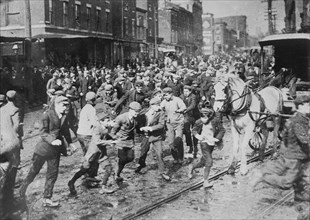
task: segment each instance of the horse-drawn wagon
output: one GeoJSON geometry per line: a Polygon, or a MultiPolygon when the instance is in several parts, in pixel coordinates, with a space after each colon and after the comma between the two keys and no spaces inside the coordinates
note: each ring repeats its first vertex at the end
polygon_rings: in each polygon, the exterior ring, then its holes
{"type": "MultiPolygon", "coordinates": [[[[288,34],[270,35],[259,41],[260,46],[262,51],[266,48],[272,49],[272,52],[275,60],[275,64],[274,69],[275,73],[281,72],[281,70],[286,69],[284,76],[285,77],[291,74],[291,76],[297,78],[292,83],[292,90],[293,96],[304,95],[310,95],[310,33],[292,33],[288,34]]],[[[265,53],[261,53],[262,71],[267,69],[265,61],[265,53]]],[[[284,106],[294,108],[293,100],[291,99],[289,100],[284,100],[284,106]]]]}

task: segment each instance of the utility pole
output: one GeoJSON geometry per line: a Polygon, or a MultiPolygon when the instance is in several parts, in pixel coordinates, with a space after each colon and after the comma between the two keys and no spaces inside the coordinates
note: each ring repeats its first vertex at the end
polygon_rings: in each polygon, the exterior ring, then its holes
{"type": "Polygon", "coordinates": [[[267,2],[267,15],[268,25],[268,29],[269,35],[275,34],[275,29],[276,31],[275,25],[276,11],[272,7],[272,5],[273,1],[277,1],[278,0],[262,0],[263,4],[265,2],[267,2]]]}
{"type": "Polygon", "coordinates": [[[31,61],[32,48],[32,44],[31,37],[32,39],[31,22],[31,15],[30,4],[30,0],[25,0],[25,33],[24,52],[24,63],[24,76],[25,82],[24,80],[25,85],[24,85],[28,90],[28,97],[26,97],[30,103],[33,101],[33,95],[32,70],[31,65],[32,59],[31,61]]]}
{"type": "Polygon", "coordinates": [[[267,7],[268,13],[268,26],[269,34],[273,34],[273,30],[272,15],[272,0],[268,0],[268,9],[267,7]]]}
{"type": "Polygon", "coordinates": [[[154,36],[155,34],[154,39],[154,48],[155,52],[154,56],[155,54],[155,59],[159,58],[158,57],[158,50],[157,46],[158,48],[157,41],[157,26],[158,22],[157,24],[156,14],[158,6],[156,9],[156,4],[154,4],[154,11],[153,9],[154,13],[154,36]]]}

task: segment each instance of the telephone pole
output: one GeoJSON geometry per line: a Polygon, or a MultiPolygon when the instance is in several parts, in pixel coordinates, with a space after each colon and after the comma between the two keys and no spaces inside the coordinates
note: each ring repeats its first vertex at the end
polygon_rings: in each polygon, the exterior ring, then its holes
{"type": "Polygon", "coordinates": [[[272,5],[273,1],[277,1],[275,0],[262,0],[262,4],[263,3],[267,2],[267,15],[268,25],[268,29],[269,35],[275,34],[275,30],[276,30],[275,26],[276,20],[275,21],[276,15],[276,11],[272,7],[272,5]]]}

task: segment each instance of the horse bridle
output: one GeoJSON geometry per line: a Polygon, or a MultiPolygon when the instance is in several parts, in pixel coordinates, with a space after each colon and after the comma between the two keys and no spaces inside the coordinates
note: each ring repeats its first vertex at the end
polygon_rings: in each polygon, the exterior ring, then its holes
{"type": "Polygon", "coordinates": [[[224,112],[227,115],[232,114],[230,115],[235,116],[243,114],[243,115],[246,114],[247,110],[251,103],[251,96],[247,96],[251,94],[251,92],[248,85],[246,85],[241,95],[237,90],[235,90],[231,89],[230,82],[230,80],[229,79],[225,88],[224,87],[224,91],[225,93],[227,98],[224,102],[221,108],[220,112],[224,112]],[[240,99],[241,99],[242,99],[242,101],[240,105],[237,109],[232,109],[232,103],[240,99]],[[234,93],[237,93],[238,97],[237,98],[232,100],[232,97],[234,93]]]}

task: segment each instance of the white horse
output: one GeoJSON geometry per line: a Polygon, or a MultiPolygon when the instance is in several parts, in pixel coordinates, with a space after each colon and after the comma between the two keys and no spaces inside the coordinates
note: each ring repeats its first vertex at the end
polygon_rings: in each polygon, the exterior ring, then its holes
{"type": "MultiPolygon", "coordinates": [[[[240,172],[242,175],[246,175],[248,171],[246,159],[246,149],[249,144],[249,141],[258,125],[262,128],[263,136],[262,145],[260,152],[261,159],[263,159],[264,152],[269,132],[266,127],[266,123],[261,119],[267,116],[257,113],[252,112],[261,112],[274,114],[282,112],[283,101],[282,94],[278,88],[270,86],[263,89],[255,93],[253,93],[246,83],[236,75],[228,74],[227,75],[224,80],[222,80],[215,85],[215,96],[214,111],[221,111],[225,110],[231,121],[231,127],[233,138],[233,153],[231,156],[231,164],[227,173],[233,174],[235,172],[239,149],[240,147],[241,155],[241,161],[240,172]]],[[[276,152],[278,140],[278,133],[280,125],[280,118],[272,116],[272,120],[274,124],[273,146],[274,152],[276,152]]]]}

